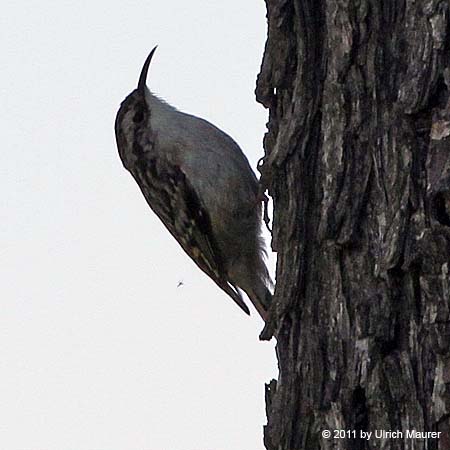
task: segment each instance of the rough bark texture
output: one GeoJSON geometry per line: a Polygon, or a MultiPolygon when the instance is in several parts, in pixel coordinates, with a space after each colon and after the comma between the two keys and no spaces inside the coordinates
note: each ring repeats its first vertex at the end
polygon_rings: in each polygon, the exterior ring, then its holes
{"type": "Polygon", "coordinates": [[[268,15],[268,38],[256,92],[258,100],[269,109],[268,132],[265,139],[266,157],[260,171],[274,201],[273,247],[278,253],[277,282],[272,316],[276,325],[279,378],[268,385],[266,395],[268,424],[265,428],[265,443],[267,450],[328,449],[450,449],[450,1],[428,0],[266,0],[268,15]],[[359,431],[441,431],[440,439],[383,438],[359,439],[359,431]],[[356,438],[324,439],[320,434],[324,430],[357,430],[356,438]]]}

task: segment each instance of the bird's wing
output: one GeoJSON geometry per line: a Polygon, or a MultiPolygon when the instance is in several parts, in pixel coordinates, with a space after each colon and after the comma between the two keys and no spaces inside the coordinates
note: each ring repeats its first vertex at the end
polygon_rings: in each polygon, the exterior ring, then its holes
{"type": "Polygon", "coordinates": [[[162,163],[152,158],[141,158],[131,172],[151,208],[157,215],[172,235],[191,258],[215,283],[231,297],[246,314],[250,314],[249,310],[236,287],[228,282],[219,249],[215,243],[208,214],[197,194],[187,179],[181,168],[166,161],[162,163]]]}

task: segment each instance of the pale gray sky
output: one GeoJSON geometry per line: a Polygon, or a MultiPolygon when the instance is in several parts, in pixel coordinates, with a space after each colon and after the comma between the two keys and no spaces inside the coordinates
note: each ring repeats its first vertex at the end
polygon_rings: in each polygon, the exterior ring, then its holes
{"type": "Polygon", "coordinates": [[[159,45],[150,69],[149,84],[152,90],[180,109],[208,119],[230,134],[241,146],[254,167],[262,152],[262,138],[265,131],[266,111],[255,102],[253,93],[266,37],[265,7],[263,0],[163,1],[3,1],[0,22],[0,41],[3,63],[0,75],[2,158],[0,169],[1,306],[0,323],[0,448],[6,450],[261,450],[264,409],[264,383],[277,375],[273,344],[257,341],[263,323],[254,311],[250,319],[191,262],[147,206],[136,184],[120,163],[114,137],[114,118],[120,103],[136,85],[142,64],[152,46],[159,45]]]}

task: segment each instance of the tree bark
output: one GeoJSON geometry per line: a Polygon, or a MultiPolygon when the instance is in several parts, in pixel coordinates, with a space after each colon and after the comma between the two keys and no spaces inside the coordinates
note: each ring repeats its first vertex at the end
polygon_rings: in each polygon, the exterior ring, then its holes
{"type": "Polygon", "coordinates": [[[265,445],[268,450],[333,449],[450,449],[450,9],[449,0],[266,0],[268,15],[268,37],[256,91],[258,101],[269,109],[268,131],[265,137],[265,158],[260,170],[274,202],[273,249],[278,252],[277,279],[272,315],[276,331],[279,378],[266,386],[268,424],[265,428],[265,445]],[[378,431],[401,431],[403,435],[363,438],[360,433],[378,431]],[[440,438],[408,437],[406,431],[440,432],[440,438]],[[348,436],[337,438],[334,430],[344,430],[348,436]],[[333,434],[327,439],[321,435],[325,429],[333,434]]]}

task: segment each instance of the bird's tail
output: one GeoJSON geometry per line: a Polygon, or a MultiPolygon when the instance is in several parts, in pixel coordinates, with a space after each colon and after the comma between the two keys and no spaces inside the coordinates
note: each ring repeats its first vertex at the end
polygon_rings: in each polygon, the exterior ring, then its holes
{"type": "Polygon", "coordinates": [[[272,300],[272,294],[269,289],[267,285],[261,279],[260,282],[251,288],[246,291],[247,294],[252,303],[259,314],[266,323],[268,319],[268,313],[272,300]]]}

